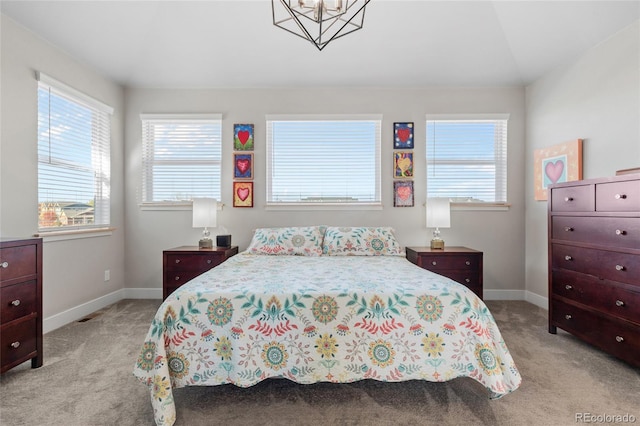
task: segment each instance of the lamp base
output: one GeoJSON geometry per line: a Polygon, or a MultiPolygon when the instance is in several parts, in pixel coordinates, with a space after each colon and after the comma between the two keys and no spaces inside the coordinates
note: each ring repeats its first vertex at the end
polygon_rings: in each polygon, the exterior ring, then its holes
{"type": "Polygon", "coordinates": [[[435,238],[431,240],[430,244],[430,248],[432,249],[436,249],[443,250],[445,245],[444,242],[444,240],[437,238],[435,238]]]}
{"type": "Polygon", "coordinates": [[[208,238],[204,238],[200,240],[199,241],[199,247],[200,249],[205,248],[213,248],[213,243],[212,239],[208,238]]]}

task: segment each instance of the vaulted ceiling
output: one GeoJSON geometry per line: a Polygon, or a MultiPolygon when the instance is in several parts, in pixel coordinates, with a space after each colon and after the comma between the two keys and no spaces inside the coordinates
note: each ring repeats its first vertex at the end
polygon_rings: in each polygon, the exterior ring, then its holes
{"type": "Polygon", "coordinates": [[[270,0],[150,1],[21,1],[2,0],[0,7],[4,14],[105,76],[125,86],[165,88],[244,87],[324,87],[329,86],[372,87],[463,86],[525,86],[551,70],[574,61],[587,50],[640,18],[640,1],[427,1],[372,0],[367,8],[363,29],[333,42],[320,52],[311,44],[273,26],[270,0]]]}

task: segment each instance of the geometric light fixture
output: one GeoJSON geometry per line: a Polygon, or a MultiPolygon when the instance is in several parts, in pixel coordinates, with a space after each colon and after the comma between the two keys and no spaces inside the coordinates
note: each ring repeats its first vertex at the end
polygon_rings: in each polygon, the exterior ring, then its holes
{"type": "Polygon", "coordinates": [[[371,0],[272,0],[273,21],[274,25],[311,42],[321,51],[333,40],[363,28],[365,7],[371,0]]]}

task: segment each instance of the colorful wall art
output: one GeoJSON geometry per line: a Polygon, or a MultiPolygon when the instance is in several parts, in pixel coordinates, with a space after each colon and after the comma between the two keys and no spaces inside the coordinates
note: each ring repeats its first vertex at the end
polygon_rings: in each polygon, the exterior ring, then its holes
{"type": "Polygon", "coordinates": [[[233,182],[233,207],[253,207],[253,182],[233,182]]]}
{"type": "Polygon", "coordinates": [[[254,124],[234,124],[234,150],[239,151],[254,151],[254,124]]]}
{"type": "Polygon", "coordinates": [[[253,179],[253,153],[234,153],[234,179],[241,179],[249,180],[253,179]]]}
{"type": "Polygon", "coordinates": [[[413,181],[394,181],[394,207],[414,207],[414,192],[413,181]]]}
{"type": "Polygon", "coordinates": [[[582,180],[582,138],[572,141],[540,149],[534,151],[534,172],[535,200],[547,200],[547,187],[551,184],[582,180]]]}

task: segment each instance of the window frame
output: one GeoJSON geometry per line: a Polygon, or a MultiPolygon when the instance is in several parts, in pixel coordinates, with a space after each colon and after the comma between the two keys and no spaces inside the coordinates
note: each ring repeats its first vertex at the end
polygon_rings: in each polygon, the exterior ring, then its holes
{"type": "Polygon", "coordinates": [[[382,114],[377,114],[272,114],[266,116],[266,198],[265,210],[382,210],[381,171],[381,143],[382,114]],[[327,122],[352,121],[367,121],[374,122],[375,127],[374,154],[374,189],[375,193],[374,200],[353,202],[343,201],[336,202],[326,201],[317,202],[309,201],[297,201],[291,202],[271,200],[273,188],[272,164],[273,148],[273,123],[278,121],[287,122],[298,121],[302,122],[323,121],[327,122]]]}
{"type": "MultiPolygon", "coordinates": [[[[37,88],[38,132],[37,148],[38,180],[38,213],[37,236],[80,234],[91,236],[97,232],[111,232],[111,172],[111,130],[114,108],[80,91],[57,80],[42,72],[36,71],[37,88]],[[41,226],[40,215],[41,203],[47,203],[41,200],[40,193],[48,180],[42,177],[47,175],[52,169],[57,170],[85,169],[94,176],[85,180],[88,187],[92,187],[93,203],[93,222],[89,224],[83,223],[79,224],[56,226],[41,226]],[[90,134],[91,165],[87,170],[85,163],[76,163],[71,159],[72,155],[73,143],[65,142],[56,145],[65,149],[62,156],[56,155],[57,161],[52,163],[51,145],[52,139],[51,120],[52,114],[62,114],[66,110],[52,111],[50,107],[51,102],[46,112],[41,111],[40,90],[48,91],[48,97],[55,96],[68,102],[79,108],[88,110],[91,114],[88,120],[82,124],[90,126],[90,134]],[[47,162],[41,156],[41,131],[41,117],[44,113],[46,120],[46,139],[49,143],[49,153],[47,162]],[[41,169],[41,165],[45,165],[47,169],[41,169]]],[[[66,200],[49,200],[48,203],[55,203],[66,200]]],[[[82,203],[82,200],[70,200],[74,203],[82,203]]]]}
{"type": "MultiPolygon", "coordinates": [[[[479,200],[467,201],[463,201],[450,196],[452,208],[456,210],[508,210],[511,205],[508,198],[508,144],[509,142],[508,133],[510,113],[478,113],[476,114],[426,114],[425,121],[425,192],[427,199],[430,197],[429,190],[429,176],[430,162],[429,158],[428,133],[429,122],[434,121],[504,121],[503,139],[501,149],[504,153],[502,160],[502,170],[496,173],[494,181],[494,186],[496,194],[503,193],[504,197],[504,201],[483,201],[479,200]]],[[[435,194],[434,197],[446,197],[446,195],[440,194],[435,194]]]]}
{"type": "MultiPolygon", "coordinates": [[[[141,158],[141,175],[142,175],[139,205],[141,210],[192,210],[192,199],[156,201],[147,201],[147,197],[149,193],[153,194],[153,167],[156,163],[147,157],[148,149],[147,144],[151,142],[146,139],[145,122],[152,123],[173,123],[178,124],[181,122],[186,123],[190,122],[211,123],[218,125],[219,132],[217,135],[217,146],[213,146],[217,151],[217,158],[209,161],[203,161],[202,164],[208,164],[217,167],[219,187],[216,194],[206,195],[206,197],[213,197],[219,200],[222,198],[222,165],[223,161],[222,154],[222,114],[218,113],[188,114],[140,114],[142,147],[141,158]]],[[[182,160],[175,160],[178,163],[182,160]]],[[[205,196],[199,194],[198,197],[205,196]]]]}

